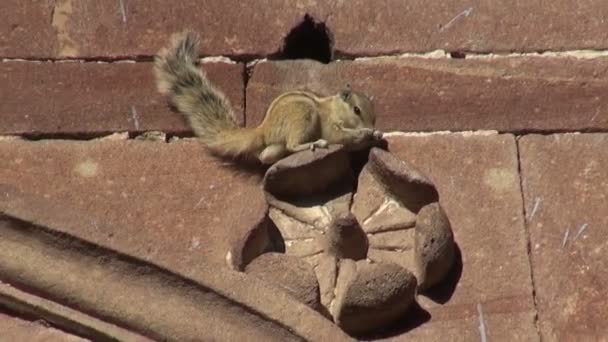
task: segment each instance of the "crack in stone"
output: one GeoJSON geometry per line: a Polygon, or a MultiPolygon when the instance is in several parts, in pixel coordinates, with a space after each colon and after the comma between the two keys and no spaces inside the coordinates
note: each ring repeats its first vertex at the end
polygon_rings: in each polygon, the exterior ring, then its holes
{"type": "MultiPolygon", "coordinates": [[[[592,59],[608,57],[608,49],[583,49],[579,50],[566,50],[560,51],[548,50],[541,52],[484,52],[460,51],[466,54],[466,59],[485,59],[508,58],[553,58],[566,59],[570,58],[583,59],[592,59]]],[[[92,63],[105,62],[109,63],[120,62],[151,62],[155,55],[108,56],[78,56],[74,55],[69,57],[60,54],[58,57],[45,58],[29,57],[16,57],[0,56],[2,62],[16,61],[29,62],[71,62],[92,63]]],[[[364,55],[354,54],[350,55],[342,54],[339,59],[334,60],[331,62],[350,61],[372,61],[390,58],[398,59],[413,58],[442,59],[454,59],[444,50],[440,49],[426,52],[409,52],[387,53],[370,54],[364,55]]],[[[219,56],[201,56],[205,59],[220,59],[234,63],[250,63],[283,61],[285,59],[273,59],[269,60],[267,55],[241,54],[227,54],[219,56]]],[[[55,25],[56,11],[56,5],[51,11],[51,23],[55,25]]]]}
{"type": "MultiPolygon", "coordinates": [[[[400,136],[409,137],[443,135],[453,134],[466,136],[477,135],[506,134],[511,134],[518,138],[532,134],[546,136],[554,135],[573,134],[608,133],[608,128],[599,128],[595,129],[567,130],[560,129],[544,130],[529,129],[525,130],[499,131],[478,130],[452,131],[396,131],[385,133],[385,137],[398,137],[400,136]]],[[[134,140],[138,136],[130,135],[128,131],[102,131],[88,133],[80,132],[72,133],[56,132],[50,133],[46,132],[40,133],[35,132],[16,134],[8,134],[0,135],[0,143],[8,141],[21,140],[31,142],[60,140],[65,141],[92,142],[102,139],[111,137],[117,134],[127,134],[126,140],[134,140]]],[[[153,131],[168,135],[166,143],[171,143],[177,140],[190,139],[197,140],[191,132],[159,131],[153,131]]],[[[157,141],[145,141],[149,143],[154,143],[157,141]]],[[[142,131],[140,135],[150,131],[142,131]]]]}
{"type": "Polygon", "coordinates": [[[528,215],[526,207],[526,200],[524,194],[524,182],[523,177],[521,153],[519,141],[520,136],[515,138],[515,143],[517,163],[517,168],[519,180],[519,189],[521,197],[521,214],[523,218],[523,224],[526,237],[526,245],[528,260],[530,277],[532,288],[532,298],[535,311],[534,318],[534,324],[539,338],[541,335],[539,323],[539,314],[535,280],[532,262],[532,249],[530,232],[527,219],[528,215]]]}
{"type": "Polygon", "coordinates": [[[56,0],[50,0],[52,1],[52,5],[50,14],[50,18],[49,18],[51,26],[53,24],[53,20],[56,8],[56,0]]]}
{"type": "Polygon", "coordinates": [[[375,209],[373,211],[368,217],[363,220],[363,224],[361,225],[365,226],[369,223],[371,219],[383,210],[387,208],[390,204],[392,200],[387,196],[381,204],[375,209]]]}
{"type": "MultiPolygon", "coordinates": [[[[383,214],[393,206],[400,208],[405,209],[397,200],[391,197],[386,193],[385,198],[383,203],[377,208],[363,221],[362,228],[367,228],[372,220],[378,216],[383,214]]],[[[376,231],[369,233],[366,232],[368,236],[378,234],[389,232],[411,229],[415,227],[416,223],[415,221],[408,224],[396,224],[376,230],[376,231]]]]}
{"type": "Polygon", "coordinates": [[[370,249],[380,250],[383,251],[396,252],[403,253],[409,251],[410,251],[414,248],[412,246],[396,247],[388,245],[384,245],[380,244],[376,245],[377,244],[370,243],[370,249]]]}
{"type": "Polygon", "coordinates": [[[337,296],[337,284],[340,271],[340,264],[339,260],[335,259],[331,260],[334,262],[335,266],[334,268],[335,272],[335,276],[333,280],[332,288],[333,296],[328,306],[328,311],[333,314],[334,306],[337,296]]]}

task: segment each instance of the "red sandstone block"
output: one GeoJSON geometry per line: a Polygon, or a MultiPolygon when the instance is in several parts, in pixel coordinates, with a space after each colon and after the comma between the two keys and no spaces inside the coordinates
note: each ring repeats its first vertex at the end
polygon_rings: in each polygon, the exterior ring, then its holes
{"type": "Polygon", "coordinates": [[[527,224],[530,235],[530,250],[539,315],[539,327],[544,341],[603,341],[608,335],[608,328],[605,319],[608,313],[608,273],[608,253],[608,202],[605,197],[608,192],[608,134],[557,134],[548,136],[528,135],[519,139],[522,178],[527,224]]]}
{"type": "Polygon", "coordinates": [[[237,0],[187,0],[176,2],[157,0],[102,1],[96,0],[60,0],[52,2],[39,1],[34,5],[15,0],[9,0],[1,15],[3,44],[6,56],[36,56],[75,57],[152,55],[163,45],[171,33],[188,29],[196,30],[203,35],[203,53],[209,55],[272,55],[281,49],[284,37],[309,14],[317,20],[327,24],[339,55],[375,55],[443,49],[451,51],[501,52],[520,51],[594,49],[608,48],[608,35],[604,21],[608,14],[608,2],[601,0],[580,0],[574,8],[570,0],[556,0],[549,2],[512,1],[508,3],[499,0],[471,1],[458,0],[446,2],[383,0],[371,2],[362,0],[346,1],[333,0],[324,2],[272,0],[261,2],[252,2],[237,0]]]}
{"type": "Polygon", "coordinates": [[[0,58],[9,58],[13,57],[28,58],[33,58],[50,57],[54,56],[57,42],[57,35],[51,24],[51,21],[54,14],[53,9],[53,5],[54,1],[32,1],[10,0],[2,0],[0,12],[0,58]]]}
{"type": "Polygon", "coordinates": [[[504,131],[537,130],[579,130],[608,128],[608,100],[604,95],[608,85],[608,58],[582,59],[559,57],[525,57],[460,59],[438,58],[391,58],[387,57],[338,62],[329,64],[304,61],[261,62],[256,65],[247,87],[247,125],[255,125],[260,122],[270,101],[284,91],[304,88],[326,95],[333,95],[346,83],[373,96],[378,117],[377,124],[383,130],[425,131],[448,130],[473,130],[488,129],[504,131]]]}
{"type": "Polygon", "coordinates": [[[243,177],[223,167],[220,162],[209,155],[202,144],[195,139],[184,139],[170,143],[132,140],[115,140],[103,139],[87,141],[43,140],[35,142],[15,140],[0,140],[0,155],[4,165],[0,169],[2,203],[6,206],[22,206],[26,216],[46,218],[48,224],[62,223],[56,227],[67,233],[147,260],[169,265],[173,270],[200,266],[207,262],[225,265],[225,258],[232,245],[259,223],[266,213],[266,205],[256,177],[243,177]],[[40,210],[23,202],[27,196],[46,199],[58,208],[70,208],[75,212],[70,221],[61,210],[40,210]],[[90,220],[84,224],[81,216],[90,220]]]}
{"type": "MultiPolygon", "coordinates": [[[[0,134],[99,134],[105,132],[159,130],[171,132],[179,132],[190,131],[181,114],[170,111],[166,99],[157,92],[152,71],[152,63],[91,63],[69,62],[54,63],[22,62],[0,62],[0,134]]],[[[239,64],[219,63],[203,63],[203,68],[207,71],[210,79],[227,94],[242,123],[243,101],[243,66],[239,64]]]]}
{"type": "MultiPolygon", "coordinates": [[[[205,1],[191,0],[172,2],[157,0],[103,1],[83,0],[81,1],[57,1],[57,8],[68,8],[61,31],[64,39],[58,42],[58,56],[110,56],[114,57],[155,54],[160,48],[166,44],[171,34],[189,29],[199,32],[202,38],[202,52],[206,55],[266,55],[279,51],[283,36],[304,17],[307,12],[313,14],[321,12],[303,4],[295,5],[289,1],[272,0],[261,3],[256,3],[237,0],[219,1],[205,1]]],[[[328,7],[323,4],[319,10],[328,7]]]]}
{"type": "Polygon", "coordinates": [[[522,207],[516,143],[512,134],[435,134],[422,136],[396,136],[389,138],[389,148],[396,156],[410,162],[431,179],[437,187],[441,204],[449,219],[462,256],[461,272],[455,272],[429,296],[422,294],[417,297],[422,309],[416,320],[404,319],[397,331],[403,332],[396,341],[538,341],[538,333],[535,326],[536,309],[534,305],[530,266],[527,250],[527,238],[522,207]]]}
{"type": "Polygon", "coordinates": [[[436,1],[414,0],[410,1],[394,0],[376,1],[372,4],[366,0],[336,1],[327,24],[334,31],[336,49],[347,54],[364,55],[375,55],[399,52],[420,52],[441,49],[450,51],[503,52],[520,51],[535,52],[541,50],[571,50],[589,48],[601,49],[608,46],[608,34],[604,21],[608,14],[608,2],[601,0],[585,0],[577,2],[575,9],[570,0],[554,0],[550,2],[519,0],[506,2],[499,0],[464,0],[436,1]]]}

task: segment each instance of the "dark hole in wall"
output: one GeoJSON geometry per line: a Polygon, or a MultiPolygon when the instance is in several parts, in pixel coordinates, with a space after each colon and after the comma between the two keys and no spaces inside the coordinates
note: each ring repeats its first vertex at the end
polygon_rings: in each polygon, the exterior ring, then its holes
{"type": "Polygon", "coordinates": [[[464,59],[466,58],[466,54],[465,52],[457,51],[452,51],[454,52],[450,52],[450,57],[454,59],[464,59]]]}
{"type": "Polygon", "coordinates": [[[325,23],[316,21],[311,16],[307,14],[302,22],[292,29],[287,35],[284,40],[284,45],[280,57],[284,59],[311,59],[319,61],[323,63],[328,63],[332,60],[333,44],[331,34],[325,23]]]}

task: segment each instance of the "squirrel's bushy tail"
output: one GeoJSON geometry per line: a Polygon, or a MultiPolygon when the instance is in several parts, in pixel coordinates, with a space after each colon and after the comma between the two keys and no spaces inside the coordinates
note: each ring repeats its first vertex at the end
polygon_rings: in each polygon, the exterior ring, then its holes
{"type": "Polygon", "coordinates": [[[237,124],[230,103],[223,93],[213,86],[199,66],[198,55],[198,37],[190,31],[174,36],[171,47],[162,49],[155,58],[154,68],[158,89],[162,94],[168,95],[172,103],[188,120],[190,125],[194,132],[209,148],[213,152],[221,156],[233,158],[255,158],[264,147],[263,137],[256,129],[242,128],[237,124]]]}

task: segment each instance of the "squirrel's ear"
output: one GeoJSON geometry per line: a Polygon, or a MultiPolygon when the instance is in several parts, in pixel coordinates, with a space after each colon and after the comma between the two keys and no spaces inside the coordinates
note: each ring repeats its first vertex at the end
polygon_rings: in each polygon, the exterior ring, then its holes
{"type": "Polygon", "coordinates": [[[340,97],[345,101],[349,99],[352,93],[352,90],[349,84],[347,84],[340,92],[340,97]]]}

